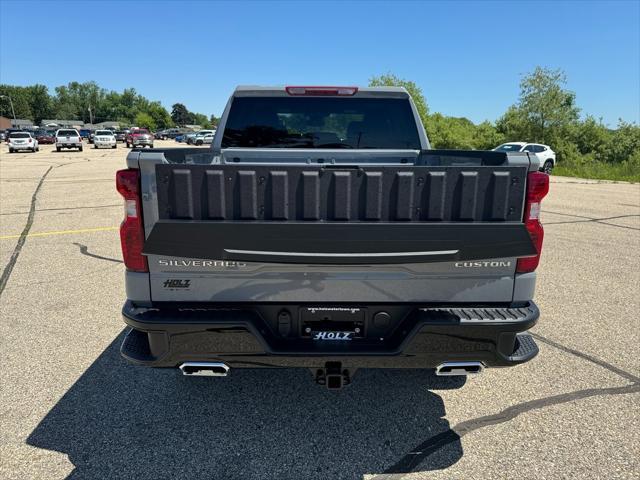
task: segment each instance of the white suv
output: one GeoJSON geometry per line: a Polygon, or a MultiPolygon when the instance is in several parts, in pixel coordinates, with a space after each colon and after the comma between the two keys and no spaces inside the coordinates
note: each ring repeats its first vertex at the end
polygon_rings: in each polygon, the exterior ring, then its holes
{"type": "Polygon", "coordinates": [[[39,150],[38,140],[34,139],[29,132],[12,132],[9,136],[9,153],[16,152],[20,150],[31,150],[33,153],[39,150]]]}
{"type": "Polygon", "coordinates": [[[549,146],[541,144],[521,142],[508,142],[510,143],[505,143],[493,149],[494,151],[515,152],[527,152],[534,153],[539,158],[540,164],[540,170],[550,175],[556,163],[556,153],[549,146]]]}
{"type": "Polygon", "coordinates": [[[105,147],[115,149],[117,145],[116,137],[114,132],[110,130],[99,130],[95,132],[93,140],[95,149],[105,147]]]}

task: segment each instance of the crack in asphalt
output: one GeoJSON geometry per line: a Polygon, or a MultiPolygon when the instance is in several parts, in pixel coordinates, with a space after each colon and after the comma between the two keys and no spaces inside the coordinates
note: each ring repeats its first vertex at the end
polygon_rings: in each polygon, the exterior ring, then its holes
{"type": "Polygon", "coordinates": [[[581,220],[575,220],[555,222],[543,222],[544,226],[551,225],[567,224],[588,223],[594,223],[626,229],[635,230],[640,230],[639,228],[605,222],[605,220],[611,220],[623,218],[640,217],[640,214],[632,214],[598,218],[563,213],[548,211],[543,212],[550,214],[578,218],[581,220]]]}
{"type": "Polygon", "coordinates": [[[621,181],[598,179],[590,179],[592,180],[580,181],[550,181],[551,184],[561,185],[564,184],[572,184],[595,185],[603,185],[610,184],[614,185],[618,184],[629,185],[636,185],[638,182],[621,181]]]}
{"type": "Polygon", "coordinates": [[[73,245],[75,245],[79,247],[80,251],[81,254],[94,258],[102,260],[104,260],[117,263],[123,263],[123,261],[118,259],[103,256],[95,254],[88,252],[88,247],[85,245],[79,243],[73,242],[73,245]]]}
{"type": "Polygon", "coordinates": [[[621,395],[640,392],[640,384],[635,383],[629,385],[618,387],[594,388],[581,390],[533,400],[511,406],[496,414],[485,416],[462,422],[448,430],[432,437],[417,446],[399,461],[380,474],[372,478],[376,480],[399,480],[412,471],[429,456],[447,445],[457,441],[467,434],[482,428],[507,422],[525,413],[532,411],[592,397],[608,395],[621,395]]]}
{"type": "Polygon", "coordinates": [[[636,393],[640,393],[640,377],[612,365],[600,359],[563,345],[538,334],[532,334],[535,338],[550,346],[606,369],[619,376],[631,381],[632,383],[624,386],[592,388],[580,390],[532,400],[510,406],[498,413],[464,421],[452,427],[448,430],[431,437],[415,447],[397,462],[386,469],[384,473],[374,476],[373,480],[398,480],[410,473],[429,456],[446,446],[459,440],[467,434],[482,428],[507,422],[519,416],[528,412],[592,397],[611,395],[622,395],[636,393]]]}
{"type": "Polygon", "coordinates": [[[632,374],[598,358],[571,348],[549,339],[539,334],[530,332],[530,333],[534,338],[555,348],[583,359],[608,370],[634,383],[640,384],[640,377],[632,374]]]}
{"type": "Polygon", "coordinates": [[[36,208],[35,208],[38,193],[43,184],[45,179],[54,167],[50,166],[42,176],[32,195],[29,213],[25,226],[18,240],[11,256],[0,277],[0,296],[2,295],[23,247],[34,220],[36,208]]]}

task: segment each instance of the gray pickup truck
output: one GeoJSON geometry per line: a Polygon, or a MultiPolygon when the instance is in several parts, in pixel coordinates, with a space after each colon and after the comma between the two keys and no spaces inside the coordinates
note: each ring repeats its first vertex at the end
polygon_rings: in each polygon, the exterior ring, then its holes
{"type": "Polygon", "coordinates": [[[539,351],[529,331],[540,315],[532,299],[544,233],[539,220],[540,202],[548,191],[548,176],[540,171],[536,155],[489,151],[432,150],[413,102],[404,88],[308,87],[238,87],[229,100],[210,149],[187,148],[129,152],[126,169],[117,173],[117,188],[125,200],[125,218],[121,227],[127,299],[122,312],[129,329],[120,351],[130,362],[155,367],[174,367],[191,376],[227,376],[232,368],[298,367],[310,369],[318,383],[334,390],[348,384],[357,368],[433,368],[439,376],[479,374],[485,367],[509,367],[532,359],[539,351]]]}

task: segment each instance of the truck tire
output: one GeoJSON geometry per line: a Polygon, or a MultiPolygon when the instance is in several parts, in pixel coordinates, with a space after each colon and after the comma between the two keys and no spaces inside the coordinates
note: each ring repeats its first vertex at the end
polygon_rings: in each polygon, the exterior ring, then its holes
{"type": "Polygon", "coordinates": [[[61,147],[56,147],[57,152],[61,152],[61,147]]]}
{"type": "Polygon", "coordinates": [[[116,149],[117,148],[117,144],[114,144],[112,147],[112,149],[116,149]]]}
{"type": "Polygon", "coordinates": [[[201,146],[203,143],[203,141],[202,140],[198,140],[196,143],[197,146],[201,146]]]}
{"type": "Polygon", "coordinates": [[[83,151],[83,147],[81,145],[79,148],[79,152],[82,152],[83,151]]]}
{"type": "Polygon", "coordinates": [[[550,160],[548,160],[544,163],[543,168],[543,172],[549,174],[547,175],[551,175],[552,171],[554,166],[552,161],[550,160]]]}

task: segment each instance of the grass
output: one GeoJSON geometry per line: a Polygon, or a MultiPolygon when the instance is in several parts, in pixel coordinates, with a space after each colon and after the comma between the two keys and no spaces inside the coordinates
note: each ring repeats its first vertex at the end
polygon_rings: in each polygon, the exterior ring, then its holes
{"type": "Polygon", "coordinates": [[[553,171],[554,175],[592,179],[640,183],[640,164],[629,162],[625,162],[613,164],[591,161],[593,162],[563,164],[559,162],[553,171]]]}

